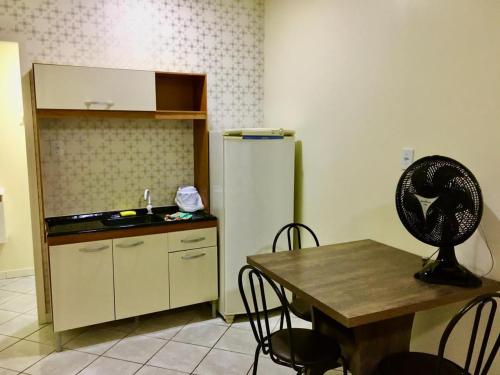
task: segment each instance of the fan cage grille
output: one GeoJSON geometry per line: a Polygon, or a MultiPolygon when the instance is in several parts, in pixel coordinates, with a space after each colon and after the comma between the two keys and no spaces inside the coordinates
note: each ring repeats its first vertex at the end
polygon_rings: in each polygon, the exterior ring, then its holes
{"type": "Polygon", "coordinates": [[[406,228],[414,237],[427,244],[434,246],[455,246],[467,240],[478,227],[482,214],[482,196],[479,184],[473,174],[463,165],[453,159],[441,156],[428,156],[414,162],[402,175],[397,186],[396,197],[396,205],[399,217],[406,228]],[[426,215],[416,195],[426,198],[438,198],[429,207],[426,215]],[[447,172],[448,176],[455,176],[438,186],[436,180],[442,179],[443,170],[447,172]],[[462,199],[450,200],[450,196],[455,197],[462,197],[462,199]],[[419,186],[414,186],[418,176],[419,186]]]}

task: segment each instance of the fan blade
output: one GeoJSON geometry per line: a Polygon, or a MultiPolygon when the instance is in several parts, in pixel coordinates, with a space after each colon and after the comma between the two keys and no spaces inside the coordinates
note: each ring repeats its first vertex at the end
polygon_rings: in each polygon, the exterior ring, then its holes
{"type": "Polygon", "coordinates": [[[406,192],[403,196],[402,203],[403,208],[404,206],[404,210],[408,212],[414,216],[414,220],[422,224],[425,220],[420,202],[419,201],[413,194],[406,192]]]}
{"type": "Polygon", "coordinates": [[[449,216],[462,211],[469,210],[472,214],[475,208],[474,206],[474,202],[470,194],[466,191],[459,189],[448,189],[447,191],[442,193],[438,199],[433,204],[436,209],[440,210],[443,215],[449,216]]]}
{"type": "Polygon", "coordinates": [[[464,177],[460,170],[451,166],[445,165],[438,168],[432,177],[432,181],[431,183],[436,191],[440,194],[443,194],[450,186],[452,180],[458,177],[464,177]]]}
{"type": "Polygon", "coordinates": [[[422,228],[424,233],[428,233],[430,235],[435,235],[434,231],[438,230],[438,233],[440,237],[442,234],[442,227],[438,227],[438,224],[443,221],[443,216],[439,210],[433,207],[435,206],[433,205],[428,208],[425,222],[425,226],[422,228]]]}
{"type": "Polygon", "coordinates": [[[432,185],[431,180],[432,172],[431,168],[432,164],[424,165],[417,168],[413,173],[411,177],[411,180],[417,194],[427,198],[437,196],[436,191],[432,185]]]}
{"type": "Polygon", "coordinates": [[[444,219],[445,219],[443,227],[443,240],[448,241],[452,241],[455,236],[459,234],[460,230],[460,225],[457,220],[454,214],[449,216],[445,216],[444,219]]]}

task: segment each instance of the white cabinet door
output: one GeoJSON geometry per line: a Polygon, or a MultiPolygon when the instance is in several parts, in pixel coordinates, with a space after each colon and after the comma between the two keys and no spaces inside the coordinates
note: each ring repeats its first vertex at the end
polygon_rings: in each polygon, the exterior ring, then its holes
{"type": "Polygon", "coordinates": [[[174,232],[169,233],[168,239],[169,247],[169,251],[172,252],[182,250],[192,249],[199,248],[208,247],[217,245],[217,232],[216,228],[207,228],[203,229],[199,229],[189,230],[174,232]]]}
{"type": "Polygon", "coordinates": [[[162,234],[123,238],[113,240],[113,248],[116,318],[119,319],[169,309],[169,276],[167,234],[162,234]]]}
{"type": "Polygon", "coordinates": [[[216,300],[218,296],[217,257],[217,247],[211,247],[192,250],[188,250],[171,253],[169,255],[170,259],[169,263],[170,275],[170,302],[171,308],[179,307],[203,302],[216,300]]]}
{"type": "Polygon", "coordinates": [[[50,266],[52,294],[54,331],[59,331],[115,320],[114,310],[112,240],[91,242],[54,246],[50,246],[50,266]]]}
{"type": "Polygon", "coordinates": [[[143,71],[56,65],[34,64],[35,91],[37,109],[110,110],[139,111],[156,111],[155,73],[150,71],[143,71]]]}

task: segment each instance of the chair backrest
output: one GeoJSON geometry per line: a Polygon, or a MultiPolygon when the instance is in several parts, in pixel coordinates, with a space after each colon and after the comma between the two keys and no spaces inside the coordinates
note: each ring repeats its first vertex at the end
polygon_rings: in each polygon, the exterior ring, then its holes
{"type": "Polygon", "coordinates": [[[286,323],[286,328],[288,332],[288,338],[290,349],[291,367],[298,371],[302,368],[295,364],[295,355],[292,334],[290,316],[288,309],[288,303],[286,299],[274,282],[266,275],[256,268],[250,265],[245,265],[240,269],[238,277],[238,285],[241,297],[254,335],[257,342],[264,354],[269,354],[274,361],[280,361],[274,354],[270,337],[272,332],[272,328],[269,323],[269,312],[265,290],[271,288],[279,299],[286,323]],[[245,288],[244,279],[248,280],[248,288],[245,288]]]}
{"type": "Polygon", "coordinates": [[[316,246],[319,246],[319,242],[317,237],[313,231],[307,226],[303,224],[299,223],[291,223],[284,226],[279,230],[274,239],[272,249],[273,252],[276,252],[277,246],[278,241],[281,234],[286,231],[287,238],[288,242],[288,250],[294,250],[293,241],[293,234],[295,231],[297,241],[298,249],[302,249],[301,229],[305,229],[311,235],[315,242],[316,246]]]}
{"type": "Polygon", "coordinates": [[[467,374],[473,373],[469,371],[478,336],[479,326],[483,315],[483,311],[486,306],[490,307],[485,314],[487,319],[484,328],[482,339],[480,340],[479,352],[477,357],[477,361],[475,366],[474,375],[486,375],[488,372],[500,346],[500,333],[493,334],[494,343],[488,356],[486,351],[491,334],[497,308],[497,302],[500,298],[500,293],[490,293],[478,297],[471,301],[454,316],[447,326],[443,334],[439,344],[437,373],[439,373],[447,342],[451,333],[459,321],[470,311],[475,307],[477,307],[475,315],[464,368],[467,374]]]}

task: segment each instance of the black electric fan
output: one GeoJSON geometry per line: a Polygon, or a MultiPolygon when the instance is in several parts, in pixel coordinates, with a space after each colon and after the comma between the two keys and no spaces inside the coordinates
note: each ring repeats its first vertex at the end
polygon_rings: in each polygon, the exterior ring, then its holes
{"type": "Polygon", "coordinates": [[[436,261],[429,260],[424,266],[422,270],[415,274],[416,278],[429,283],[454,285],[468,287],[479,287],[482,280],[457,262],[454,246],[462,243],[472,235],[480,223],[483,207],[481,191],[478,182],[471,172],[463,165],[450,158],[436,155],[422,158],[416,161],[407,168],[402,175],[397,186],[396,195],[396,205],[399,216],[403,224],[412,235],[425,243],[440,248],[436,261]]]}

